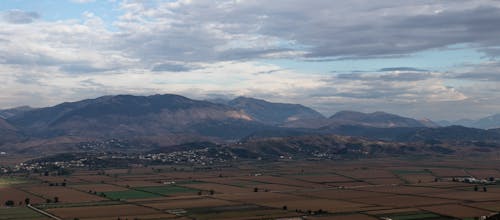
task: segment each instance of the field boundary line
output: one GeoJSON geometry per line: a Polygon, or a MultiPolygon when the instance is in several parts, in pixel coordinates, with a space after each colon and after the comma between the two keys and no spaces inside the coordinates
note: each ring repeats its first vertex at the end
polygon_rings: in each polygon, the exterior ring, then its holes
{"type": "Polygon", "coordinates": [[[27,207],[38,213],[39,213],[53,219],[58,220],[64,220],[60,218],[49,213],[35,207],[31,206],[31,204],[28,204],[27,207]]]}

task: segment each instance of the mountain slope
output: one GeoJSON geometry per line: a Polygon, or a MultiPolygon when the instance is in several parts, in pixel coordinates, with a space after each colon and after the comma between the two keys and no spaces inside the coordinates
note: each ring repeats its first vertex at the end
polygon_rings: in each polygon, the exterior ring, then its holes
{"type": "Polygon", "coordinates": [[[487,129],[498,128],[500,128],[500,114],[497,114],[483,118],[480,119],[476,121],[472,124],[472,127],[487,129]]]}
{"type": "Polygon", "coordinates": [[[475,120],[469,119],[463,119],[455,121],[440,121],[439,124],[444,125],[442,126],[451,125],[457,125],[476,128],[487,129],[500,128],[500,114],[497,114],[493,115],[475,120]]]}
{"type": "Polygon", "coordinates": [[[3,119],[1,117],[0,119],[0,145],[1,145],[7,142],[11,142],[18,141],[21,137],[20,133],[18,132],[16,128],[3,119]]]}
{"type": "Polygon", "coordinates": [[[330,117],[330,120],[338,124],[359,125],[375,127],[427,127],[424,123],[414,119],[400,116],[383,112],[365,113],[358,112],[352,111],[341,111],[330,117]]]}
{"type": "Polygon", "coordinates": [[[324,119],[325,117],[316,111],[310,108],[297,104],[273,103],[262,100],[251,98],[243,97],[239,97],[228,102],[229,106],[242,110],[253,118],[262,123],[273,125],[281,125],[288,122],[294,121],[316,119],[324,119]]]}
{"type": "Polygon", "coordinates": [[[437,124],[427,119],[423,120],[418,120],[410,118],[400,116],[383,112],[365,113],[353,111],[341,111],[326,119],[318,119],[300,120],[291,122],[286,124],[285,127],[298,128],[303,128],[316,129],[324,127],[336,127],[345,125],[356,126],[362,126],[383,128],[400,127],[438,127],[437,124]]]}
{"type": "MultiPolygon", "coordinates": [[[[228,106],[202,101],[193,100],[177,95],[163,95],[143,96],[119,95],[117,96],[109,96],[69,103],[64,103],[52,107],[37,109],[8,119],[11,123],[20,128],[28,134],[40,137],[66,136],[109,137],[152,136],[180,133],[185,134],[197,134],[196,126],[217,121],[240,124],[253,124],[253,119],[249,115],[228,106]]],[[[259,127],[251,128],[251,132],[259,127]]]]}
{"type": "Polygon", "coordinates": [[[22,106],[18,107],[9,109],[0,110],[0,118],[6,119],[23,113],[29,111],[33,110],[34,109],[28,106],[22,106]]]}

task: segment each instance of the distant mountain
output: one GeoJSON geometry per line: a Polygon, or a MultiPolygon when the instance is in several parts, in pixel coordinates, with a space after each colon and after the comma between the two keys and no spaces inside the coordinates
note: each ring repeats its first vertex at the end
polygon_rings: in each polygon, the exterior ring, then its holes
{"type": "Polygon", "coordinates": [[[93,137],[123,137],[154,136],[170,134],[197,134],[229,138],[238,138],[266,126],[256,123],[251,116],[240,110],[224,105],[201,101],[193,100],[177,95],[163,95],[143,96],[119,95],[117,96],[108,96],[76,102],[64,103],[51,107],[37,109],[9,118],[9,122],[30,135],[40,137],[68,136],[93,137]],[[202,130],[203,127],[210,127],[210,131],[202,130]],[[228,135],[228,133],[236,135],[234,136],[228,135]]]}
{"type": "Polygon", "coordinates": [[[331,127],[324,127],[317,132],[327,134],[331,133],[341,135],[361,137],[372,139],[376,139],[392,141],[403,141],[401,142],[414,141],[442,140],[451,141],[487,141],[498,142],[500,139],[500,129],[485,130],[483,129],[471,128],[460,126],[453,126],[433,128],[421,127],[405,127],[383,128],[371,127],[355,125],[341,125],[343,126],[331,127]]]}
{"type": "Polygon", "coordinates": [[[285,124],[286,127],[299,128],[307,128],[316,129],[324,127],[336,127],[345,125],[358,126],[377,127],[381,128],[402,127],[438,127],[439,125],[429,120],[418,120],[410,118],[400,116],[383,112],[365,113],[353,111],[341,111],[326,119],[301,120],[285,124]]]}
{"type": "Polygon", "coordinates": [[[0,145],[5,144],[3,143],[17,141],[20,139],[21,135],[16,128],[3,119],[1,117],[0,120],[0,145]]]}
{"type": "Polygon", "coordinates": [[[493,115],[475,120],[469,119],[463,119],[455,121],[440,121],[439,124],[443,126],[454,125],[459,125],[469,127],[485,129],[500,128],[500,114],[496,114],[494,115],[493,115]]]}
{"type": "Polygon", "coordinates": [[[1,110],[0,111],[0,118],[6,119],[23,113],[35,109],[28,106],[21,106],[19,107],[9,109],[1,110]]]}
{"type": "MultiPolygon", "coordinates": [[[[250,139],[232,147],[235,149],[240,149],[246,155],[257,155],[263,158],[286,158],[290,157],[297,158],[319,157],[341,159],[360,158],[384,156],[405,156],[410,157],[436,155],[442,156],[452,154],[456,152],[455,145],[449,145],[445,143],[427,142],[407,142],[403,143],[399,142],[374,140],[361,137],[351,137],[328,134],[317,134],[315,135],[309,135],[282,137],[277,137],[250,139]]],[[[382,128],[372,128],[370,129],[384,129],[382,128]]],[[[417,128],[407,128],[411,130],[417,128]]],[[[233,152],[239,152],[234,149],[233,152]]]]}
{"type": "Polygon", "coordinates": [[[365,113],[358,112],[352,111],[342,111],[337,113],[330,117],[330,120],[334,122],[339,124],[354,125],[358,125],[376,127],[426,127],[426,124],[414,119],[400,116],[383,112],[365,113]]]}
{"type": "Polygon", "coordinates": [[[290,122],[304,120],[309,120],[326,119],[323,115],[312,109],[298,104],[273,103],[258,99],[243,97],[239,97],[232,100],[227,103],[231,107],[242,110],[256,120],[262,123],[270,125],[282,125],[290,122]]]}
{"type": "Polygon", "coordinates": [[[497,114],[483,118],[480,119],[476,121],[472,124],[472,127],[487,129],[498,128],[500,128],[500,114],[497,114]]]}

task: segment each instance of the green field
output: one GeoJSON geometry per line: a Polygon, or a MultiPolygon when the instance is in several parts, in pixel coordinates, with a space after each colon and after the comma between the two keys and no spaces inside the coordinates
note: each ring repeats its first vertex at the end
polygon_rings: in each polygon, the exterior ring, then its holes
{"type": "Polygon", "coordinates": [[[139,187],[133,188],[139,191],[144,191],[154,193],[154,194],[169,195],[181,193],[195,193],[199,191],[194,189],[179,186],[171,185],[169,186],[159,186],[143,187],[139,187]]]}
{"type": "Polygon", "coordinates": [[[28,208],[22,207],[24,208],[0,208],[0,220],[44,220],[49,219],[44,216],[36,212],[35,212],[28,208]]]}
{"type": "Polygon", "coordinates": [[[26,183],[27,181],[28,180],[16,177],[1,177],[0,180],[0,187],[5,186],[13,185],[18,184],[26,183]]]}
{"type": "Polygon", "coordinates": [[[151,198],[160,197],[160,195],[155,194],[142,191],[132,190],[128,190],[124,191],[118,191],[108,192],[104,193],[106,197],[114,200],[119,200],[134,199],[151,198]]]}
{"type": "Polygon", "coordinates": [[[441,216],[436,214],[430,213],[404,213],[406,214],[402,214],[392,215],[388,217],[394,220],[407,220],[432,219],[441,217],[441,216]]]}
{"type": "Polygon", "coordinates": [[[431,173],[427,170],[393,170],[392,172],[397,175],[402,175],[419,174],[429,174],[431,173]]]}

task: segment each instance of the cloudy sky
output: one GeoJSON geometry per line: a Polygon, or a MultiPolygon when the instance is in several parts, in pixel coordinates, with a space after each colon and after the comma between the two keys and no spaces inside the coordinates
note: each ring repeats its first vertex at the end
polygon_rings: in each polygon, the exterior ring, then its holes
{"type": "Polygon", "coordinates": [[[327,115],[346,109],[367,112],[380,110],[419,118],[444,119],[476,118],[500,112],[500,1],[477,0],[471,1],[452,0],[448,1],[353,0],[347,1],[319,0],[173,0],[169,1],[149,0],[1,0],[0,8],[0,108],[28,105],[37,107],[113,94],[139,94],[175,93],[198,99],[227,98],[243,95],[274,101],[300,103],[314,108],[327,115]]]}

